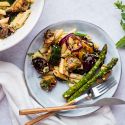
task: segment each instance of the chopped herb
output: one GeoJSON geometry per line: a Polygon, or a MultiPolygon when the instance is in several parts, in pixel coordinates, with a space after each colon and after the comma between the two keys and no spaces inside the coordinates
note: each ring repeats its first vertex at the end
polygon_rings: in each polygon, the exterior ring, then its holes
{"type": "Polygon", "coordinates": [[[123,20],[125,20],[125,12],[122,12],[121,15],[123,20]]]}
{"type": "Polygon", "coordinates": [[[30,57],[31,57],[35,54],[33,53],[28,53],[27,55],[30,57]]]}
{"type": "Polygon", "coordinates": [[[123,21],[122,19],[120,23],[123,29],[124,31],[125,29],[125,23],[123,21]]]}
{"type": "Polygon", "coordinates": [[[50,64],[54,66],[57,65],[58,65],[59,62],[61,57],[61,47],[57,45],[53,45],[52,47],[52,51],[51,56],[49,62],[50,64]]]}
{"type": "MultiPolygon", "coordinates": [[[[13,4],[15,0],[5,0],[11,4],[13,4]]],[[[1,1],[6,1],[4,0],[3,0],[1,1]]]]}

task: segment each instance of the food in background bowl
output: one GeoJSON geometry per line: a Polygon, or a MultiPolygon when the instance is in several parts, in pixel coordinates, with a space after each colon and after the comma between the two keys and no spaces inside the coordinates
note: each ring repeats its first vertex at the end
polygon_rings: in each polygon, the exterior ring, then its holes
{"type": "Polygon", "coordinates": [[[33,0],[2,0],[0,3],[0,39],[3,39],[9,36],[13,33],[18,29],[22,27],[29,16],[31,12],[30,8],[32,3],[33,3],[33,0]]]}

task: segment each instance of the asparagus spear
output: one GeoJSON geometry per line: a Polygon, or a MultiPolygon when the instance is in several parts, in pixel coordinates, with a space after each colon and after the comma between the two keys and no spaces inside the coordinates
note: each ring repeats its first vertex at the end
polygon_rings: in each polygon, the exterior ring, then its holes
{"type": "Polygon", "coordinates": [[[112,59],[107,65],[100,69],[100,71],[90,80],[84,85],[76,92],[68,99],[68,102],[73,100],[80,96],[85,92],[96,82],[97,78],[100,78],[101,77],[111,70],[116,64],[118,60],[118,58],[112,58],[112,59]]]}
{"type": "Polygon", "coordinates": [[[94,75],[96,71],[104,61],[107,51],[107,45],[105,44],[99,56],[99,58],[91,70],[84,76],[83,77],[77,84],[71,87],[65,92],[64,92],[63,96],[64,98],[68,98],[72,95],[83,85],[90,79],[91,79],[93,75],[94,75]]]}

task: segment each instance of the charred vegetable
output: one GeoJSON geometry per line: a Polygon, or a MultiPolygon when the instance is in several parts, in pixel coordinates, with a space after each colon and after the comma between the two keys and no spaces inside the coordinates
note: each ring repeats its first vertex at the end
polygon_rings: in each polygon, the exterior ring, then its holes
{"type": "Polygon", "coordinates": [[[41,81],[40,84],[41,88],[46,91],[51,91],[56,85],[56,81],[55,77],[51,75],[46,75],[48,76],[44,76],[41,81]]]}
{"type": "Polygon", "coordinates": [[[13,34],[13,29],[11,28],[7,25],[0,25],[0,39],[3,39],[11,35],[12,32],[13,34]]]}
{"type": "Polygon", "coordinates": [[[82,49],[82,45],[81,40],[80,38],[74,35],[73,35],[71,36],[70,36],[66,42],[66,44],[70,51],[71,50],[72,52],[76,52],[82,49]]]}
{"type": "Polygon", "coordinates": [[[52,47],[52,51],[51,56],[49,62],[52,66],[58,65],[60,60],[61,54],[61,50],[60,46],[56,45],[53,45],[52,47]]]}
{"type": "Polygon", "coordinates": [[[7,12],[19,12],[26,11],[28,8],[29,10],[30,4],[27,0],[15,0],[11,7],[7,9],[7,12]]]}
{"type": "Polygon", "coordinates": [[[59,67],[56,67],[55,65],[53,72],[53,73],[56,77],[57,78],[60,80],[66,80],[67,82],[68,78],[68,77],[64,75],[59,72],[59,67]]]}
{"type": "Polygon", "coordinates": [[[11,4],[16,0],[6,0],[11,4]]]}
{"type": "Polygon", "coordinates": [[[49,46],[53,44],[54,40],[55,36],[54,38],[54,34],[51,30],[47,30],[44,35],[44,40],[45,46],[49,47],[49,46]]]}
{"type": "Polygon", "coordinates": [[[81,95],[85,92],[95,83],[97,79],[103,76],[108,72],[111,70],[112,70],[112,69],[116,64],[118,60],[117,58],[114,58],[103,68],[95,75],[94,76],[91,80],[90,80],[77,91],[68,99],[68,103],[69,102],[75,99],[81,95]]]}
{"type": "Polygon", "coordinates": [[[42,58],[38,57],[37,57],[33,59],[32,58],[32,63],[35,68],[36,69],[38,73],[43,74],[47,73],[49,70],[49,66],[46,60],[42,58]]]}
{"type": "Polygon", "coordinates": [[[70,56],[72,57],[67,57],[66,60],[67,66],[70,71],[74,70],[79,67],[81,66],[81,61],[76,57],[70,56]]]}
{"type": "Polygon", "coordinates": [[[83,58],[83,67],[85,72],[88,72],[93,66],[97,60],[98,58],[99,57],[94,54],[86,54],[83,58]]]}

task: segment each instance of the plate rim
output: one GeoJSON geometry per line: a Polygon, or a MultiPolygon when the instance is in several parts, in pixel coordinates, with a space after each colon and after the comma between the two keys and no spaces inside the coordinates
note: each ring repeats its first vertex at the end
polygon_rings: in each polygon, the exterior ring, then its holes
{"type": "MultiPolygon", "coordinates": [[[[27,82],[25,73],[26,69],[26,59],[28,51],[33,42],[41,32],[47,29],[52,26],[55,26],[56,24],[60,25],[58,24],[69,22],[79,22],[83,23],[81,22],[87,23],[94,26],[95,27],[96,27],[103,31],[110,39],[113,43],[115,45],[114,41],[113,40],[109,35],[107,32],[97,25],[92,23],[88,21],[82,20],[61,20],[63,21],[59,21],[51,24],[43,28],[42,29],[33,39],[29,45],[28,50],[27,48],[26,54],[24,60],[23,70],[24,72],[24,79],[26,83],[26,85],[28,89],[28,90],[31,94],[35,100],[36,101],[43,107],[46,107],[42,105],[39,100],[40,100],[32,91],[29,86],[27,82]]],[[[97,111],[103,107],[95,107],[94,111],[92,111],[86,114],[74,116],[70,116],[65,114],[66,113],[62,114],[64,113],[55,113],[58,114],[59,116],[70,117],[77,117],[82,116],[89,115],[97,111]]],[[[120,76],[117,87],[114,93],[111,97],[113,97],[115,94],[117,90],[121,80],[122,72],[122,67],[121,58],[118,50],[116,49],[117,50],[120,66],[120,76]]]]}

